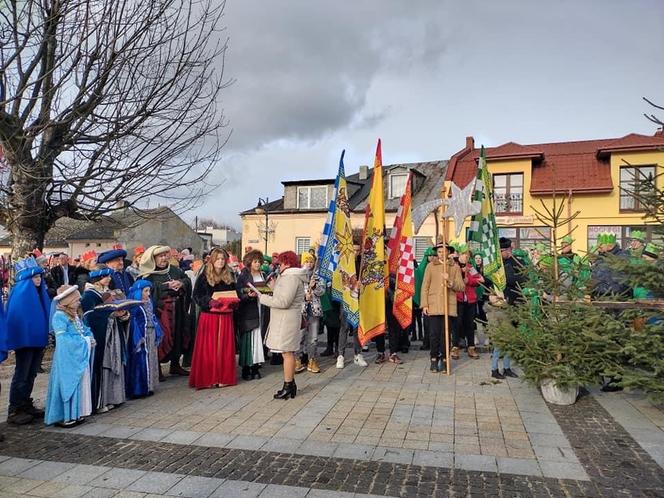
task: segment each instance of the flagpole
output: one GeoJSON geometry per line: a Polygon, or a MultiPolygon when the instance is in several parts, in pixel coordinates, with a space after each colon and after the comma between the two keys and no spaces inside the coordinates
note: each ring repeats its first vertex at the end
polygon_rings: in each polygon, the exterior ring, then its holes
{"type": "MultiPolygon", "coordinates": [[[[449,337],[449,320],[448,283],[444,278],[443,281],[444,311],[444,330],[443,328],[444,337],[446,364],[446,374],[451,376],[451,363],[449,337]]],[[[447,241],[448,219],[443,216],[442,238],[443,246],[443,261],[442,261],[444,275],[447,271],[448,279],[450,276],[448,266],[447,241]]],[[[447,186],[444,191],[444,199],[447,199],[449,191],[447,186]]],[[[447,209],[447,204],[443,204],[444,208],[443,215],[447,209]]]]}

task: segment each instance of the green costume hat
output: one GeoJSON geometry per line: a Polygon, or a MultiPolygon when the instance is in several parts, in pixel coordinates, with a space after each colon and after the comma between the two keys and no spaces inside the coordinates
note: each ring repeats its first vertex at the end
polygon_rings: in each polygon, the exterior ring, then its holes
{"type": "Polygon", "coordinates": [[[616,242],[616,235],[612,233],[606,232],[604,232],[599,234],[598,239],[597,241],[598,245],[602,245],[615,244],[616,242]]]}
{"type": "Polygon", "coordinates": [[[545,244],[540,242],[539,242],[535,244],[533,248],[540,253],[540,255],[544,254],[548,252],[548,250],[545,244]]]}
{"type": "Polygon", "coordinates": [[[571,245],[574,241],[574,240],[571,236],[567,235],[561,239],[562,241],[562,245],[571,245]]]}
{"type": "Polygon", "coordinates": [[[633,230],[629,232],[631,233],[630,234],[629,238],[633,240],[638,240],[642,242],[645,242],[646,238],[645,234],[641,231],[637,230],[633,230]]]}
{"type": "Polygon", "coordinates": [[[661,248],[652,243],[648,243],[645,247],[642,253],[643,256],[647,256],[654,259],[658,259],[661,248]]]}

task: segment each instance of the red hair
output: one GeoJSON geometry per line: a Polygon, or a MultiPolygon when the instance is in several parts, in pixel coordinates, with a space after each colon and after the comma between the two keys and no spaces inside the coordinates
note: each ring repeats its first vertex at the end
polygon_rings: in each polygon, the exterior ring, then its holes
{"type": "Polygon", "coordinates": [[[298,268],[300,267],[300,258],[292,251],[287,251],[279,254],[279,262],[288,266],[298,268]]]}

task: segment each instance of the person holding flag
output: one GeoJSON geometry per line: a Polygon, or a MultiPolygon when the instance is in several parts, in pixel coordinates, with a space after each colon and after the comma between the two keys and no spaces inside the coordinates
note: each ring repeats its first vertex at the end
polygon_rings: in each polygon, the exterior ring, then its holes
{"type": "Polygon", "coordinates": [[[374,165],[371,189],[365,215],[365,221],[361,251],[361,263],[359,275],[360,285],[359,305],[360,311],[358,335],[360,343],[364,345],[374,338],[384,333],[386,328],[386,317],[385,294],[388,277],[385,254],[384,231],[385,222],[381,142],[379,138],[377,147],[374,165]]]}

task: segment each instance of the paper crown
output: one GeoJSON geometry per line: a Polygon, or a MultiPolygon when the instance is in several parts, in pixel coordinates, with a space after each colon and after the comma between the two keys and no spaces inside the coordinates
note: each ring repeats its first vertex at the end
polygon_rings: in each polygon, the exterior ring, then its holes
{"type": "Polygon", "coordinates": [[[112,247],[113,250],[120,250],[124,249],[122,244],[114,244],[112,247]]]}
{"type": "Polygon", "coordinates": [[[138,256],[143,254],[144,252],[145,254],[145,247],[142,245],[140,245],[134,248],[134,256],[138,256]]]}
{"type": "Polygon", "coordinates": [[[646,238],[645,233],[641,231],[637,230],[632,230],[629,237],[630,239],[637,240],[644,242],[645,242],[646,238]]]}
{"type": "Polygon", "coordinates": [[[35,258],[31,256],[27,258],[19,260],[15,265],[16,275],[16,279],[17,281],[32,277],[34,275],[43,273],[43,269],[40,267],[35,258]]]}
{"type": "Polygon", "coordinates": [[[571,236],[567,235],[561,239],[562,244],[565,245],[571,245],[574,241],[574,240],[571,236]]]}
{"type": "Polygon", "coordinates": [[[83,262],[87,261],[90,261],[96,258],[97,255],[95,251],[93,250],[83,253],[81,258],[83,262]]]}
{"type": "Polygon", "coordinates": [[[650,257],[654,259],[658,259],[661,251],[661,248],[652,243],[648,243],[645,247],[643,251],[643,255],[650,257]]]}
{"type": "Polygon", "coordinates": [[[604,232],[599,234],[597,241],[598,245],[611,244],[615,244],[616,242],[616,235],[612,233],[606,232],[604,232]]]}

